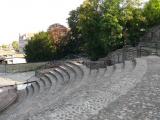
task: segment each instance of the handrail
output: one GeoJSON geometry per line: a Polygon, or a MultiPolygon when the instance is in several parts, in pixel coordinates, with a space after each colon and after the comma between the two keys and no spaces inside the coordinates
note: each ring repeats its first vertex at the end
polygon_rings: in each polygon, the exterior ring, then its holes
{"type": "Polygon", "coordinates": [[[27,84],[34,83],[38,81],[26,81],[28,82],[18,83],[17,85],[17,83],[13,85],[10,85],[0,86],[0,88],[10,87],[14,87],[14,86],[27,84]]]}
{"type": "MultiPolygon", "coordinates": [[[[116,50],[116,54],[115,51],[109,54],[105,59],[106,60],[94,61],[79,59],[83,62],[80,63],[84,64],[90,68],[91,68],[91,64],[100,64],[104,63],[105,68],[107,66],[108,66],[118,63],[124,63],[125,60],[134,60],[135,58],[143,56],[143,55],[145,51],[145,56],[146,56],[150,55],[150,51],[146,50],[148,49],[143,49],[142,47],[146,46],[142,44],[149,43],[154,43],[154,47],[156,52],[155,52],[157,56],[157,44],[159,44],[160,42],[152,41],[150,42],[139,42],[136,47],[132,47],[128,45],[125,46],[121,49],[116,50]]],[[[67,60],[62,60],[60,61],[51,61],[47,63],[46,64],[44,68],[43,66],[42,69],[48,68],[50,67],[46,67],[48,63],[49,64],[52,64],[50,65],[54,64],[53,65],[60,64],[67,62],[67,60]]]]}
{"type": "Polygon", "coordinates": [[[0,112],[1,112],[11,105],[17,98],[17,94],[14,96],[13,97],[6,105],[0,107],[0,112]]]}
{"type": "MultiPolygon", "coordinates": [[[[139,44],[135,47],[125,46],[121,49],[119,49],[111,53],[103,60],[97,61],[93,61],[80,59],[84,65],[89,66],[90,69],[91,67],[91,65],[96,65],[100,68],[103,63],[104,67],[111,66],[109,65],[114,65],[114,64],[123,62],[124,64],[124,61],[129,59],[127,59],[127,55],[132,56],[129,58],[132,60],[137,57],[141,57],[143,52],[148,52],[148,56],[149,54],[149,52],[145,49],[143,48],[146,46],[142,44],[147,43],[155,43],[155,51],[156,55],[158,55],[157,48],[157,44],[159,44],[160,42],[153,41],[149,42],[139,42],[139,44]]],[[[55,60],[53,61],[49,61],[45,64],[41,66],[37,67],[36,71],[35,69],[35,75],[33,76],[37,76],[37,74],[40,70],[58,66],[67,62],[69,60],[55,60]]],[[[10,85],[0,86],[0,88],[9,87],[19,85],[32,83],[37,81],[28,81],[28,78],[26,81],[28,82],[18,83],[20,84],[15,83],[14,85],[10,85]]],[[[31,79],[30,77],[29,79],[31,79]]]]}
{"type": "MultiPolygon", "coordinates": [[[[142,45],[142,43],[147,43],[145,42],[141,42],[135,47],[125,46],[121,49],[119,49],[111,53],[104,59],[102,57],[102,60],[98,61],[93,61],[87,60],[89,61],[83,61],[84,64],[90,68],[91,64],[101,64],[103,60],[104,64],[107,60],[110,60],[112,64],[112,65],[118,63],[124,63],[125,60],[134,60],[136,58],[140,57],[144,55],[145,56],[152,55],[150,54],[154,53],[156,54],[154,55],[158,55],[158,48],[157,44],[159,44],[160,42],[154,42],[156,41],[152,42],[154,41],[150,42],[146,42],[149,43],[155,43],[154,46],[155,44],[154,49],[155,47],[155,52],[154,51],[150,51],[144,48],[145,45],[142,45]],[[121,56],[121,61],[120,59],[121,56]]],[[[105,64],[105,65],[109,66],[106,64],[105,64]]]]}

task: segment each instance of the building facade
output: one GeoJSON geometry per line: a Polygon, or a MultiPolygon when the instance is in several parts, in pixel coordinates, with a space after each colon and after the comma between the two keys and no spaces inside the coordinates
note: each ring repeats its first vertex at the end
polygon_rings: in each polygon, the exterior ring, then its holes
{"type": "Polygon", "coordinates": [[[24,49],[26,44],[27,44],[29,39],[33,36],[34,36],[34,33],[27,33],[23,34],[19,34],[19,51],[22,55],[24,53],[24,49]]]}

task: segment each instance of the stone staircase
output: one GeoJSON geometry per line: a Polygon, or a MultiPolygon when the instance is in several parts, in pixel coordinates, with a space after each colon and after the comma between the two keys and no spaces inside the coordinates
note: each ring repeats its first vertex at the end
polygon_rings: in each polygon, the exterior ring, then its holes
{"type": "Polygon", "coordinates": [[[137,58],[132,61],[125,61],[125,63],[121,63],[110,66],[105,66],[95,69],[91,69],[84,65],[75,61],[69,61],[62,64],[57,67],[48,69],[39,76],[36,76],[29,80],[29,82],[34,81],[25,86],[23,90],[18,90],[18,97],[16,102],[6,110],[0,113],[0,120],[83,120],[92,119],[94,115],[98,115],[99,111],[106,107],[112,102],[116,100],[120,97],[124,95],[131,89],[135,87],[141,80],[146,72],[147,68],[147,64],[146,59],[137,58]]]}
{"type": "Polygon", "coordinates": [[[1,87],[0,102],[0,112],[5,110],[6,109],[15,102],[15,101],[17,97],[16,88],[13,86],[9,86],[7,87],[1,87]]]}

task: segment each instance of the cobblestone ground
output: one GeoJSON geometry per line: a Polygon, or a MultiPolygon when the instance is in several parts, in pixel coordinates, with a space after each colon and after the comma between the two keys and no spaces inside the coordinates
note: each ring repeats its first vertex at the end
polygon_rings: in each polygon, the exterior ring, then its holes
{"type": "Polygon", "coordinates": [[[105,108],[101,110],[100,110],[98,114],[91,117],[87,120],[160,120],[160,59],[154,57],[154,59],[151,58],[153,57],[149,57],[148,59],[147,57],[148,68],[146,73],[143,78],[141,82],[136,85],[136,87],[135,87],[129,91],[125,95],[121,96],[115,101],[111,103],[105,108]]]}
{"type": "MultiPolygon", "coordinates": [[[[0,116],[0,120],[47,120],[160,120],[160,58],[155,56],[151,56],[135,60],[137,61],[137,65],[133,67],[130,61],[124,70],[120,64],[116,65],[116,71],[112,66],[104,75],[104,71],[91,71],[91,74],[85,73],[84,77],[79,76],[76,83],[71,85],[79,84],[72,88],[70,84],[66,84],[65,92],[61,92],[56,95],[57,99],[51,94],[47,95],[46,98],[42,99],[32,97],[21,105],[12,111],[12,110],[8,113],[15,113],[13,114],[4,114],[4,116],[0,116]],[[97,74],[103,74],[102,78],[97,74]],[[80,78],[81,82],[78,81],[80,78]],[[61,97],[57,96],[61,95],[61,97]]],[[[77,69],[77,73],[81,73],[81,70],[77,69]]],[[[84,67],[82,70],[87,71],[84,67]]]]}
{"type": "MultiPolygon", "coordinates": [[[[124,70],[121,64],[116,65],[116,70],[112,69],[109,73],[108,79],[103,77],[100,81],[100,79],[97,80],[96,74],[92,70],[92,74],[87,77],[87,81],[85,78],[84,84],[81,84],[78,88],[74,90],[73,94],[70,94],[67,103],[63,102],[63,103],[62,107],[58,109],[53,111],[51,110],[52,106],[51,104],[50,108],[40,113],[34,115],[29,118],[29,120],[86,120],[96,114],[105,107],[117,99],[121,96],[126,94],[131,88],[135,87],[136,84],[140,83],[143,77],[147,70],[147,65],[146,60],[137,59],[137,65],[136,67],[132,66],[132,63],[128,64],[124,70]],[[112,70],[114,70],[114,73],[112,73],[112,70]]],[[[101,114],[100,117],[102,117],[101,114]]],[[[99,118],[96,119],[99,120],[99,118]]]]}

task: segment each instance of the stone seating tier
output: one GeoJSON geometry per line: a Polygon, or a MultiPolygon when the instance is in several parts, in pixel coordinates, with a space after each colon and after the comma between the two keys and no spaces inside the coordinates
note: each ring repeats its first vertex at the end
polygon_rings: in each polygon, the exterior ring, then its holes
{"type": "Polygon", "coordinates": [[[18,91],[19,96],[16,103],[11,106],[5,111],[0,115],[0,119],[11,120],[26,120],[24,119],[34,120],[87,120],[91,115],[96,114],[104,107],[108,105],[111,101],[115,100],[120,96],[124,94],[138,82],[141,78],[145,72],[146,66],[146,60],[137,59],[133,61],[125,61],[125,63],[121,63],[110,66],[107,66],[94,69],[91,69],[84,65],[75,61],[69,61],[58,66],[59,67],[49,69],[39,76],[33,77],[30,81],[36,80],[36,82],[29,84],[24,90],[18,91]],[[141,71],[141,74],[137,73],[137,71],[141,71]]]}

